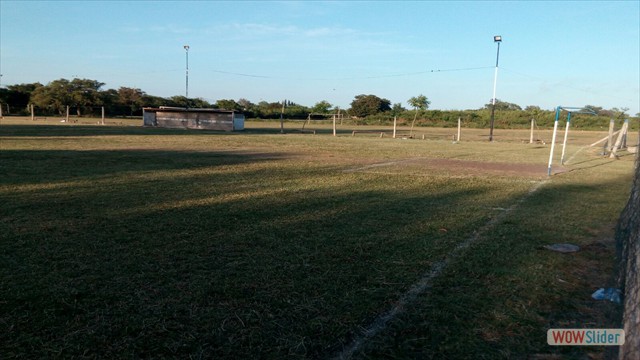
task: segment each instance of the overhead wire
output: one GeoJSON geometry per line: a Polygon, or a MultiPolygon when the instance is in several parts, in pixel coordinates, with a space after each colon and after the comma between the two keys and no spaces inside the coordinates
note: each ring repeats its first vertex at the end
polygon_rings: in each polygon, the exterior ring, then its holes
{"type": "MultiPolygon", "coordinates": [[[[570,85],[565,82],[558,82],[553,86],[557,86],[595,95],[607,97],[614,99],[632,102],[633,100],[626,98],[619,97],[604,93],[590,90],[570,85]]],[[[504,71],[533,79],[540,81],[548,81],[548,79],[535,75],[527,74],[509,69],[508,68],[500,67],[500,69],[504,71]]]]}
{"type": "Polygon", "coordinates": [[[308,81],[317,80],[315,81],[326,80],[334,81],[337,80],[353,80],[372,79],[383,78],[400,77],[425,74],[431,73],[446,72],[469,71],[474,70],[494,68],[490,66],[485,66],[483,67],[455,68],[449,69],[434,69],[422,71],[410,72],[394,74],[357,76],[349,77],[335,77],[337,78],[323,77],[318,78],[312,77],[297,77],[293,78],[289,77],[252,74],[232,72],[217,70],[208,70],[212,72],[246,77],[259,78],[288,80],[291,79],[308,81]]]}

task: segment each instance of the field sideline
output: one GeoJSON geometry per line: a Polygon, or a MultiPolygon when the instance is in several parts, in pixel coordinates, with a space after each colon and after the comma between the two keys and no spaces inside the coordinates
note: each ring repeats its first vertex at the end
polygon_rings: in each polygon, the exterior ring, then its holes
{"type": "MultiPolygon", "coordinates": [[[[330,136],[331,124],[313,125],[316,135],[298,132],[302,123],[285,123],[286,134],[280,134],[278,123],[248,122],[244,132],[232,133],[141,128],[134,120],[109,120],[105,126],[94,125],[95,119],[68,124],[48,119],[31,120],[4,118],[0,126],[0,358],[64,357],[69,358],[470,358],[566,358],[603,357],[604,347],[550,347],[545,343],[548,328],[615,328],[618,309],[614,304],[590,299],[596,288],[613,286],[614,226],[630,192],[634,155],[622,151],[618,160],[601,157],[602,148],[587,146],[605,136],[605,132],[571,131],[565,167],[554,164],[554,176],[546,177],[551,130],[536,130],[538,142],[528,145],[528,130],[496,130],[494,143],[487,142],[487,129],[463,129],[461,142],[451,141],[456,129],[417,128],[414,139],[390,139],[388,126],[341,126],[337,137],[330,136]],[[583,250],[574,254],[558,254],[541,248],[557,242],[579,244],[583,250]]],[[[628,143],[637,143],[637,133],[631,133],[628,143]]]]}

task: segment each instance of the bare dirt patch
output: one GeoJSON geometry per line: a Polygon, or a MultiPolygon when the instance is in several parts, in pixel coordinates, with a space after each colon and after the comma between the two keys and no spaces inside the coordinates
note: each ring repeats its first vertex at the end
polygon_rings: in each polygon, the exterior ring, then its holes
{"type": "MultiPolygon", "coordinates": [[[[499,163],[467,160],[445,159],[428,159],[406,159],[366,165],[359,167],[346,170],[350,172],[382,172],[380,173],[393,172],[403,173],[410,172],[423,172],[433,175],[439,173],[450,176],[484,176],[488,175],[501,176],[512,176],[532,178],[543,178],[547,176],[547,166],[542,164],[508,163],[499,163]]],[[[557,166],[553,168],[553,174],[561,173],[569,171],[565,168],[557,166]]]]}
{"type": "MultiPolygon", "coordinates": [[[[500,175],[504,174],[530,177],[547,176],[547,166],[540,164],[506,163],[496,163],[475,161],[448,159],[434,159],[427,161],[433,166],[451,171],[455,171],[473,174],[493,174],[500,175]]],[[[555,166],[554,173],[561,173],[567,171],[565,168],[555,166]]]]}

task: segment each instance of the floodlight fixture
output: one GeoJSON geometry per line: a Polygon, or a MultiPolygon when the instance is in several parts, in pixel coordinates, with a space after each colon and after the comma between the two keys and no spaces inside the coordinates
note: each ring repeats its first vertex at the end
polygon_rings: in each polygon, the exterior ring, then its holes
{"type": "Polygon", "coordinates": [[[494,35],[494,42],[500,42],[502,41],[502,37],[500,35],[496,35],[495,37],[494,35]]]}

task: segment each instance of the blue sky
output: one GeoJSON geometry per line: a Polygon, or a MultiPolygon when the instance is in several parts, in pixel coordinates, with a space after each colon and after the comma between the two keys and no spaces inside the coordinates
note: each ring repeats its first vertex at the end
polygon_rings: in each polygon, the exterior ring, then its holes
{"type": "Polygon", "coordinates": [[[46,83],[58,79],[86,78],[105,82],[104,88],[137,87],[150,94],[165,97],[185,94],[186,43],[189,47],[189,96],[208,100],[245,98],[253,102],[290,100],[310,107],[322,99],[345,109],[357,94],[373,94],[407,106],[406,100],[421,93],[430,98],[432,109],[473,109],[482,107],[491,100],[497,47],[493,35],[502,35],[496,98],[523,106],[536,105],[549,110],[558,105],[571,106],[594,105],[609,108],[629,108],[630,115],[640,112],[640,1],[515,1],[511,2],[471,1],[372,1],[238,1],[234,2],[212,1],[184,2],[160,1],[24,1],[2,0],[0,4],[0,69],[2,85],[37,82],[46,83]]]}

